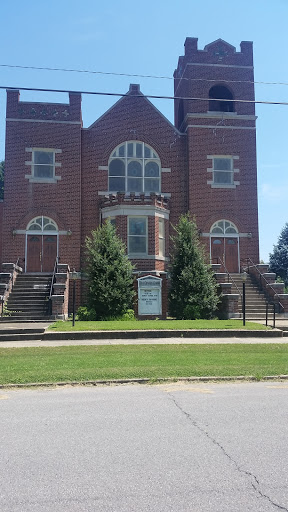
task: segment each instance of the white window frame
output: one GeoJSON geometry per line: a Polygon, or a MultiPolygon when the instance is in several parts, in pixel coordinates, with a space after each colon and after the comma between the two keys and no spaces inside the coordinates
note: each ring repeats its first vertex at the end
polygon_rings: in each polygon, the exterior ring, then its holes
{"type": "Polygon", "coordinates": [[[133,259],[141,259],[141,256],[147,256],[148,252],[148,217],[146,216],[137,216],[131,215],[127,217],[127,249],[128,255],[129,257],[133,257],[133,259]],[[133,219],[140,219],[145,221],[145,225],[146,231],[145,235],[140,235],[130,234],[130,220],[133,219]],[[138,237],[145,238],[145,252],[134,252],[130,251],[130,239],[133,237],[138,237]]]}
{"type": "Polygon", "coordinates": [[[56,176],[56,168],[61,167],[61,163],[56,161],[56,154],[62,153],[62,149],[32,147],[34,148],[26,148],[25,151],[31,154],[31,160],[25,161],[25,165],[31,167],[31,174],[25,174],[25,178],[29,180],[29,182],[38,183],[57,183],[58,180],[61,180],[61,176],[56,176]],[[53,157],[53,161],[51,165],[53,171],[53,175],[50,177],[43,177],[35,176],[35,170],[34,166],[39,165],[50,165],[48,164],[43,164],[35,163],[35,152],[41,152],[52,153],[53,157]]]}
{"type": "Polygon", "coordinates": [[[158,227],[159,235],[159,250],[158,252],[160,257],[165,257],[165,219],[162,217],[158,217],[158,221],[159,223],[158,227]],[[161,227],[162,225],[162,233],[161,230],[160,225],[161,227]]]}
{"type": "Polygon", "coordinates": [[[161,162],[159,157],[155,150],[150,146],[142,141],[135,140],[133,141],[126,141],[118,145],[111,153],[108,163],[108,189],[110,193],[124,192],[128,194],[132,193],[138,195],[142,194],[149,195],[152,193],[161,194],[161,162]],[[121,160],[124,164],[125,174],[122,176],[110,175],[110,170],[109,172],[110,165],[113,160],[121,160]],[[142,170],[142,175],[138,177],[129,176],[128,171],[128,167],[130,162],[140,162],[142,170]],[[145,166],[150,162],[158,164],[159,169],[159,177],[153,177],[145,176],[145,166]],[[114,190],[114,188],[110,187],[110,178],[120,178],[124,179],[125,186],[125,190],[114,190]],[[153,191],[149,192],[145,192],[145,181],[150,179],[157,180],[159,184],[159,191],[155,192],[153,191]],[[129,185],[128,187],[129,179],[134,179],[141,181],[141,191],[130,190],[129,185]],[[142,145],[142,157],[137,156],[137,145],[142,145]],[[145,156],[145,147],[150,150],[150,157],[145,156]],[[128,145],[132,146],[132,154],[128,154],[128,145]],[[124,148],[124,154],[120,154],[120,149],[124,148]]]}
{"type": "Polygon", "coordinates": [[[239,173],[239,169],[235,168],[235,164],[234,161],[239,159],[239,156],[227,155],[208,155],[206,158],[212,160],[212,167],[207,168],[207,172],[212,174],[212,180],[207,180],[207,184],[211,186],[211,188],[236,188],[236,186],[240,185],[240,182],[235,180],[235,173],[239,173]],[[215,173],[219,172],[226,173],[231,173],[231,183],[223,183],[215,181],[215,173]],[[230,164],[230,170],[224,169],[216,169],[215,164],[216,160],[229,160],[230,164]]]}

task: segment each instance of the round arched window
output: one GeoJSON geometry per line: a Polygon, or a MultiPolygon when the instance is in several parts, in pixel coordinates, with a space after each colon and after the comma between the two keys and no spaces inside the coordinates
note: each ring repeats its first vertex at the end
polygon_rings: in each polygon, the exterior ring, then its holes
{"type": "Polygon", "coordinates": [[[234,234],[238,234],[238,230],[236,226],[232,222],[225,220],[219,220],[212,225],[210,232],[212,234],[227,234],[225,235],[234,234]]]}
{"type": "Polygon", "coordinates": [[[142,142],[136,141],[128,141],[119,145],[112,153],[109,159],[109,192],[130,192],[150,194],[151,193],[159,193],[161,189],[161,162],[156,152],[149,146],[142,142]]]}
{"type": "Polygon", "coordinates": [[[50,231],[58,231],[58,228],[56,223],[50,218],[42,216],[40,216],[35,218],[30,221],[27,227],[27,231],[39,231],[43,232],[50,231]]]}

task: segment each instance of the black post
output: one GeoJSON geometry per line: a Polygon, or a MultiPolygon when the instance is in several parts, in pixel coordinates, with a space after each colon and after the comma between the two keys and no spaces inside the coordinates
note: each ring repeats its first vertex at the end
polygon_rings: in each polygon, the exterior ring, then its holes
{"type": "Polygon", "coordinates": [[[266,302],[266,328],[268,325],[268,306],[269,308],[268,302],[266,302]]]}
{"type": "Polygon", "coordinates": [[[76,281],[77,280],[73,279],[73,316],[72,325],[74,328],[75,324],[75,306],[76,290],[76,281]]]}
{"type": "Polygon", "coordinates": [[[1,317],[5,316],[4,315],[4,296],[2,296],[2,301],[1,299],[2,304],[1,317]]]}
{"type": "Polygon", "coordinates": [[[276,304],[274,301],[273,307],[274,305],[273,310],[273,328],[275,328],[275,324],[276,312],[276,304]]]}
{"type": "Polygon", "coordinates": [[[245,296],[245,281],[243,281],[243,290],[242,305],[243,321],[243,326],[245,326],[246,318],[246,313],[245,296]]]}

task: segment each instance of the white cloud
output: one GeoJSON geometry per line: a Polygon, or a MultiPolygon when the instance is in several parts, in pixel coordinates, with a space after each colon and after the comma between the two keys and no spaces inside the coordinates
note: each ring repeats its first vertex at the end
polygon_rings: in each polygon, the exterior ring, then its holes
{"type": "Polygon", "coordinates": [[[270,201],[280,201],[284,200],[287,201],[288,193],[288,185],[287,183],[280,185],[275,185],[267,183],[263,183],[260,188],[260,193],[259,195],[262,199],[270,201]]]}

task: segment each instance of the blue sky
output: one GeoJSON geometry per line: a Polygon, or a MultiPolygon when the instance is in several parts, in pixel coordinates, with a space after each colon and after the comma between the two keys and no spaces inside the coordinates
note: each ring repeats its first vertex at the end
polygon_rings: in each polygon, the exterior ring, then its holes
{"type": "MultiPolygon", "coordinates": [[[[199,2],[192,0],[160,0],[137,2],[129,0],[102,2],[98,0],[63,0],[44,2],[33,0],[15,0],[9,3],[2,1],[0,9],[1,21],[1,53],[0,64],[69,68],[133,74],[165,76],[172,77],[179,55],[183,54],[185,37],[198,37],[199,49],[220,37],[235,46],[238,51],[241,40],[254,41],[255,80],[261,82],[288,82],[287,54],[288,44],[288,0],[276,0],[272,3],[259,0],[232,2],[225,0],[199,2]]],[[[257,127],[258,181],[260,235],[260,257],[266,262],[282,228],[288,220],[288,180],[286,156],[288,106],[256,105],[256,112],[258,116],[257,127]]],[[[142,92],[148,94],[173,95],[173,80],[110,76],[106,75],[13,69],[0,66],[0,86],[31,87],[126,93],[130,83],[140,83],[142,92]]],[[[82,96],[84,126],[88,126],[111,106],[118,98],[82,96]]],[[[256,84],[256,100],[288,101],[288,85],[266,85],[256,84]]],[[[2,91],[0,95],[0,159],[4,158],[6,92],[2,91]]],[[[50,101],[66,101],[65,95],[43,93],[21,92],[21,100],[50,101]]],[[[173,102],[165,99],[153,102],[169,120],[173,122],[173,102]]]]}

